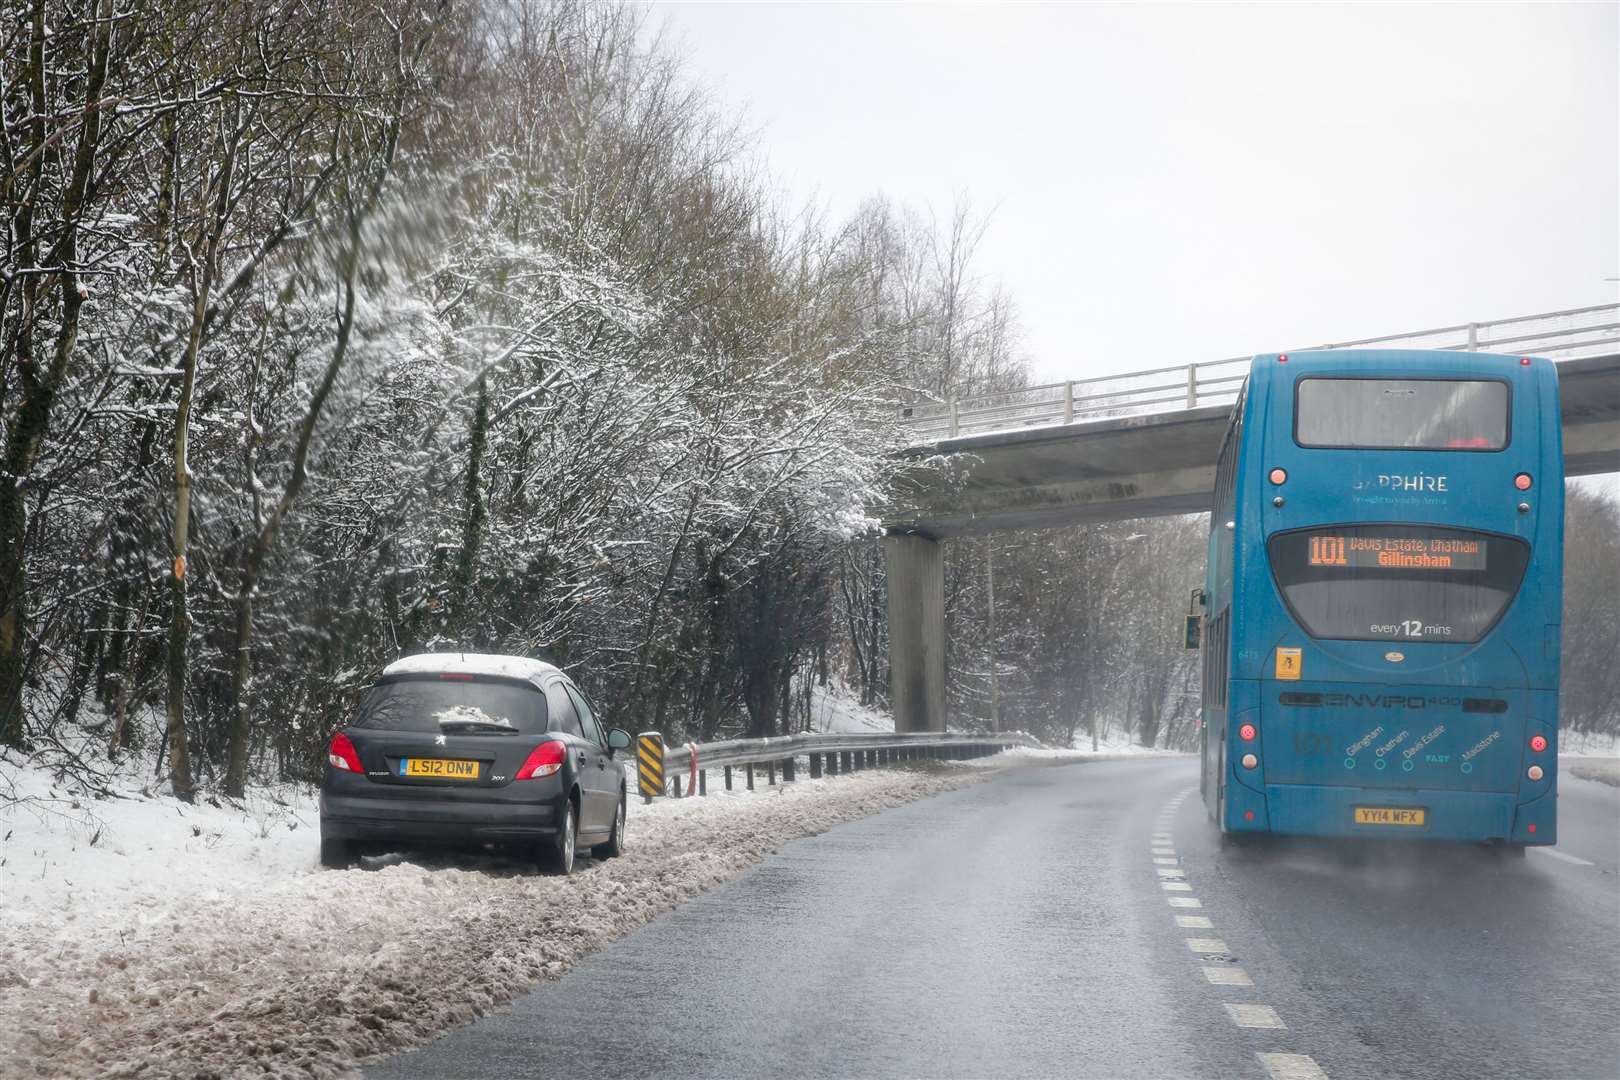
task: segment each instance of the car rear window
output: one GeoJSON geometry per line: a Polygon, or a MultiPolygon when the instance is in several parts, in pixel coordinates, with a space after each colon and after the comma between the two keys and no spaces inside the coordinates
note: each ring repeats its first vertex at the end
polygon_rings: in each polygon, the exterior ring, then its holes
{"type": "Polygon", "coordinates": [[[1331,448],[1466,450],[1499,450],[1507,446],[1509,435],[1509,388],[1504,381],[1483,380],[1340,378],[1303,377],[1296,386],[1295,441],[1302,447],[1331,448]]]}
{"type": "Polygon", "coordinates": [[[505,728],[522,734],[547,731],[545,698],[537,689],[512,683],[489,681],[429,679],[385,681],[368,690],[351,725],[356,728],[424,732],[496,730],[505,728]]]}

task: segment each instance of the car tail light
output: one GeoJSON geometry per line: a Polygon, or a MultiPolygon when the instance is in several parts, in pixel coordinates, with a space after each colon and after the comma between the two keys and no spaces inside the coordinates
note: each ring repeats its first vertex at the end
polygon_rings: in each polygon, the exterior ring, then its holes
{"type": "Polygon", "coordinates": [[[1239,735],[1242,740],[1246,742],[1253,741],[1257,735],[1257,731],[1254,725],[1246,723],[1239,727],[1239,735]]]}
{"type": "Polygon", "coordinates": [[[1534,834],[1537,830],[1537,825],[1534,823],[1528,823],[1527,826],[1527,832],[1534,834]]]}
{"type": "Polygon", "coordinates": [[[1529,366],[1531,363],[1531,358],[1527,357],[1521,357],[1520,362],[1521,366],[1529,366]]]}
{"type": "Polygon", "coordinates": [[[1287,354],[1280,354],[1277,358],[1279,363],[1284,363],[1288,362],[1288,358],[1287,354]]]}
{"type": "Polygon", "coordinates": [[[444,672],[439,674],[438,678],[442,681],[474,681],[473,674],[444,672]]]}
{"type": "Polygon", "coordinates": [[[1527,771],[1528,778],[1532,781],[1538,781],[1543,778],[1544,772],[1541,766],[1537,765],[1531,765],[1527,771]]]}
{"type": "Polygon", "coordinates": [[[566,747],[564,743],[555,740],[542,743],[531,752],[513,779],[518,781],[552,776],[560,770],[566,756],[566,747]]]}
{"type": "Polygon", "coordinates": [[[1278,467],[1271,470],[1269,474],[1270,482],[1274,485],[1282,485],[1287,480],[1287,472],[1282,468],[1278,467]]]}
{"type": "Polygon", "coordinates": [[[1246,810],[1244,814],[1244,821],[1253,821],[1255,818],[1255,814],[1253,810],[1246,810]]]}
{"type": "Polygon", "coordinates": [[[1515,487],[1522,492],[1530,489],[1532,485],[1532,477],[1527,473],[1520,473],[1515,477],[1514,482],[1515,487]]]}
{"type": "Polygon", "coordinates": [[[1530,746],[1533,751],[1539,753],[1545,751],[1547,747],[1547,740],[1542,735],[1534,735],[1530,741],[1530,746]]]}
{"type": "Polygon", "coordinates": [[[1243,756],[1240,763],[1247,769],[1252,769],[1256,767],[1258,763],[1258,757],[1251,753],[1243,756]]]}
{"type": "Polygon", "coordinates": [[[329,747],[328,759],[331,766],[337,769],[360,774],[364,771],[356,749],[350,739],[345,734],[339,733],[334,735],[329,747]]]}

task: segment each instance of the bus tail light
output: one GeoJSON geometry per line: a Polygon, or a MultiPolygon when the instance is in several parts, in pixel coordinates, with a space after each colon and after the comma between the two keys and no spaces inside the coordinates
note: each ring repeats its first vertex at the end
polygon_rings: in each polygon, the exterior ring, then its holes
{"type": "Polygon", "coordinates": [[[1519,473],[1514,480],[1514,486],[1521,491],[1526,491],[1530,489],[1533,483],[1532,478],[1529,473],[1519,473]]]}
{"type": "Polygon", "coordinates": [[[1251,742],[1257,737],[1257,730],[1253,724],[1245,723],[1239,727],[1239,738],[1246,742],[1251,742]]]}
{"type": "Polygon", "coordinates": [[[1530,357],[1521,357],[1520,362],[1521,366],[1529,366],[1532,362],[1530,357]]]}
{"type": "Polygon", "coordinates": [[[1527,771],[1528,778],[1532,781],[1538,781],[1542,779],[1544,775],[1544,771],[1540,765],[1531,765],[1527,771]]]}
{"type": "Polygon", "coordinates": [[[1545,751],[1548,744],[1546,738],[1540,735],[1534,735],[1530,741],[1530,748],[1535,752],[1539,753],[1545,751]]]}
{"type": "Polygon", "coordinates": [[[1279,354],[1277,359],[1279,363],[1287,363],[1289,358],[1287,354],[1279,354]]]}
{"type": "Polygon", "coordinates": [[[1255,769],[1258,763],[1257,755],[1250,753],[1244,755],[1241,760],[1241,764],[1248,769],[1255,769]]]}
{"type": "Polygon", "coordinates": [[[1278,467],[1271,470],[1269,474],[1270,482],[1274,485],[1281,485],[1287,480],[1287,472],[1282,468],[1278,467]]]}

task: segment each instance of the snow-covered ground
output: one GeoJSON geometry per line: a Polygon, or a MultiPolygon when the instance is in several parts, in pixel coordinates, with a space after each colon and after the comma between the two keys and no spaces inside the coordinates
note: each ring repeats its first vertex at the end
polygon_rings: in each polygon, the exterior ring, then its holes
{"type": "Polygon", "coordinates": [[[859,704],[858,696],[834,677],[826,688],[818,683],[812,684],[810,692],[810,730],[819,733],[843,733],[894,732],[893,715],[879,709],[859,704]]]}
{"type": "Polygon", "coordinates": [[[980,778],[967,770],[872,771],[758,789],[631,806],[626,857],[584,867],[567,880],[540,876],[530,866],[501,855],[388,856],[348,872],[317,869],[318,819],[312,792],[286,788],[253,797],[243,806],[185,806],[122,781],[108,799],[75,798],[41,769],[0,765],[0,789],[15,797],[0,819],[0,1074],[8,1077],[343,1076],[364,1056],[406,1047],[477,1016],[687,898],[734,876],[785,841],[980,778]]]}

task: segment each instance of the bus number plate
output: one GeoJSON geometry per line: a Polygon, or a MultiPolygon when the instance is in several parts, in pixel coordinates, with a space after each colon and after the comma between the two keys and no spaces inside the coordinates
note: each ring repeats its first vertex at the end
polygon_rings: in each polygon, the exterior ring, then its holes
{"type": "Polygon", "coordinates": [[[1363,807],[1354,807],[1354,820],[1357,825],[1425,826],[1426,822],[1426,810],[1421,808],[1363,807]]]}

